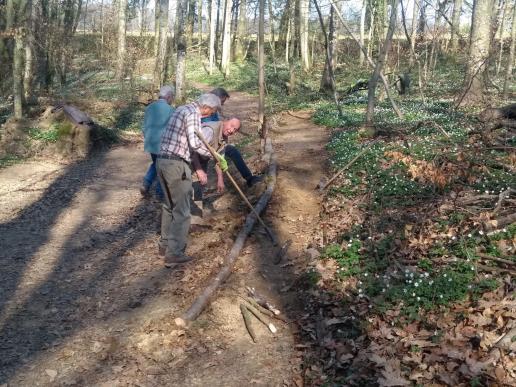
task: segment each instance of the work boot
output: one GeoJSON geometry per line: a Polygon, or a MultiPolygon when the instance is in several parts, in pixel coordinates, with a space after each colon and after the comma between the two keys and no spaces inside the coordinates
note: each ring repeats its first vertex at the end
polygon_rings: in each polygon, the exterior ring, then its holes
{"type": "Polygon", "coordinates": [[[193,259],[192,257],[183,254],[181,255],[177,255],[165,256],[165,267],[170,268],[174,267],[179,264],[185,263],[193,259]]]}
{"type": "Polygon", "coordinates": [[[247,179],[247,186],[250,188],[255,185],[255,184],[260,182],[263,181],[263,176],[259,175],[254,175],[247,179]]]}
{"type": "Polygon", "coordinates": [[[168,247],[159,245],[158,248],[158,254],[160,257],[164,257],[166,252],[166,248],[168,247]]]}

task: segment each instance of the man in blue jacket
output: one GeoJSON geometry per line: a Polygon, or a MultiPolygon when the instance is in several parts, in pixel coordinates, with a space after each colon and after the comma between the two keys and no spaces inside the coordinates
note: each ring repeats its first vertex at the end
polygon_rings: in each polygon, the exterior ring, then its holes
{"type": "Polygon", "coordinates": [[[161,201],[163,198],[163,190],[157,178],[156,163],[156,158],[160,151],[161,136],[167,124],[175,109],[171,105],[174,98],[174,87],[166,85],[161,87],[158,100],[150,104],[145,110],[143,127],[144,141],[144,150],[150,154],[152,162],[148,169],[143,181],[140,191],[143,196],[147,196],[154,181],[156,180],[156,195],[161,201]]]}

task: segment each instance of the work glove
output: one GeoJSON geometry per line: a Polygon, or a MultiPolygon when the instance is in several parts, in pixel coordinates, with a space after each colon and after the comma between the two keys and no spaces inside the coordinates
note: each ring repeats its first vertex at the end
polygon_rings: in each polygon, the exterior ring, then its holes
{"type": "Polygon", "coordinates": [[[219,154],[217,153],[218,162],[220,167],[222,171],[222,172],[226,172],[228,169],[228,164],[224,156],[224,155],[219,154]]]}

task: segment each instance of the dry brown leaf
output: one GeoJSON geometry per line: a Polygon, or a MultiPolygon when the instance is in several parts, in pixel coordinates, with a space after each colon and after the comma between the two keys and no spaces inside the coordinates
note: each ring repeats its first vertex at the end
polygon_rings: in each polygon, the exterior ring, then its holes
{"type": "Polygon", "coordinates": [[[412,384],[401,374],[401,372],[399,360],[395,359],[390,359],[385,365],[385,369],[381,373],[382,376],[378,380],[379,385],[387,387],[392,386],[404,386],[412,384]]]}

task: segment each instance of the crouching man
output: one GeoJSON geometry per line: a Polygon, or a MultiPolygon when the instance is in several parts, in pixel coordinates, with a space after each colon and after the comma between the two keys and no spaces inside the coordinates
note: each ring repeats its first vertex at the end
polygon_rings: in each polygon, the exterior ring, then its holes
{"type": "MultiPolygon", "coordinates": [[[[239,131],[241,127],[241,121],[237,118],[232,118],[222,121],[215,121],[203,122],[201,132],[206,140],[219,154],[223,154],[227,160],[231,160],[245,181],[248,187],[250,187],[263,180],[263,176],[253,175],[243,158],[239,150],[233,145],[228,144],[229,137],[239,131]]],[[[207,167],[209,159],[213,158],[204,145],[200,148],[202,152],[195,151],[192,156],[192,165],[198,178],[198,182],[194,182],[193,186],[194,190],[194,202],[195,206],[194,215],[192,218],[192,225],[205,225],[202,219],[202,195],[203,187],[207,181],[207,167]],[[204,155],[208,152],[208,156],[204,155]]],[[[223,174],[218,165],[216,165],[217,181],[217,192],[222,193],[225,188],[223,174]]],[[[202,229],[196,227],[196,231],[201,231],[202,229]]]]}

